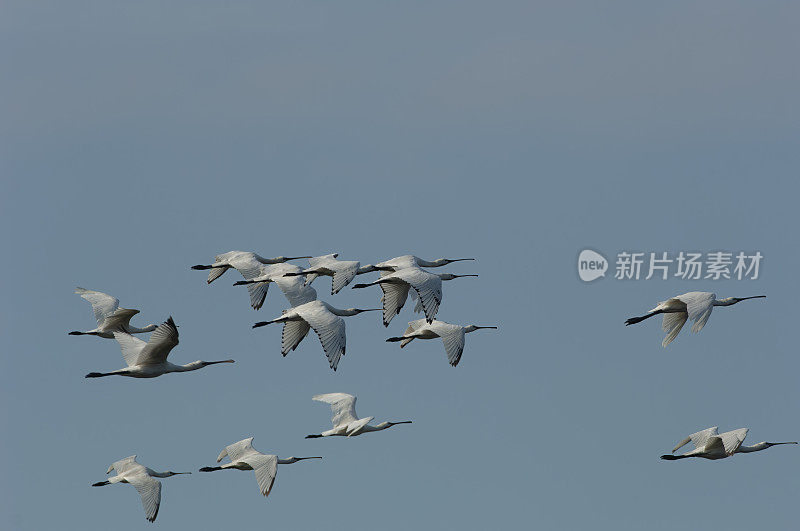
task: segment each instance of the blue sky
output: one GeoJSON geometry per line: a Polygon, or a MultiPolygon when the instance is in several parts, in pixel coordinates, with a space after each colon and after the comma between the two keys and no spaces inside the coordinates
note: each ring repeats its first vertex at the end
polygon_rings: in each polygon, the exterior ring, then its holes
{"type": "MultiPolygon", "coordinates": [[[[324,459],[280,468],[271,497],[260,497],[252,472],[196,474],[165,479],[158,526],[173,529],[349,527],[479,529],[500,525],[558,529],[795,528],[800,452],[789,446],[721,461],[662,462],[658,458],[688,433],[710,426],[752,428],[747,442],[799,439],[795,323],[798,133],[797,5],[785,2],[553,3],[464,1],[383,3],[147,2],[5,2],[0,9],[0,144],[4,303],[0,320],[5,344],[0,375],[0,439],[6,460],[0,484],[0,524],[8,529],[136,529],[146,526],[135,490],[125,485],[92,490],[112,461],[134,453],[150,468],[188,471],[212,464],[223,446],[252,435],[257,449],[283,456],[323,455],[324,459]],[[385,329],[376,313],[348,318],[348,353],[333,374],[313,336],[282,359],[279,328],[250,329],[253,322],[276,316],[288,305],[276,290],[256,313],[231,272],[210,286],[191,266],[235,248],[268,256],[339,253],[341,258],[373,262],[408,253],[427,258],[475,256],[442,270],[481,276],[447,282],[440,317],[450,323],[499,325],[499,330],[471,333],[459,367],[448,366],[439,341],[415,342],[402,350],[383,339],[400,333],[415,315],[408,307],[385,329]],[[175,318],[182,338],[172,362],[234,358],[237,363],[149,380],[82,378],[88,372],[122,368],[116,342],[65,334],[93,326],[89,306],[72,292],[76,285],[107,292],[141,311],[138,325],[175,318]],[[758,250],[765,256],[758,281],[579,281],[574,259],[586,247],[612,257],[619,251],[758,250]],[[717,309],[700,335],[684,332],[665,350],[658,321],[622,325],[667,297],[692,290],[713,291],[722,297],[766,294],[769,298],[717,309]],[[302,438],[330,425],[327,406],[310,401],[313,394],[337,391],[357,394],[360,415],[415,423],[349,440],[302,438]]],[[[375,307],[378,288],[327,294],[329,279],[318,279],[320,298],[340,307],[375,307]]]]}

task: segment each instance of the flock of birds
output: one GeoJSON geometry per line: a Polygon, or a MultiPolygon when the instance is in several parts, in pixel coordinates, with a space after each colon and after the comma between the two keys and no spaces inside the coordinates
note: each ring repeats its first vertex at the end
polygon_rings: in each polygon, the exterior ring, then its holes
{"type": "MultiPolygon", "coordinates": [[[[282,323],[281,352],[284,356],[296,348],[312,328],[318,337],[331,369],[335,371],[346,350],[346,330],[343,318],[370,311],[382,311],[382,322],[386,327],[404,306],[409,295],[417,301],[414,310],[426,317],[410,322],[402,336],[388,338],[387,342],[400,342],[401,349],[415,339],[442,338],[448,361],[452,366],[458,365],[464,350],[466,333],[497,326],[457,325],[435,319],[442,301],[442,281],[474,275],[435,274],[425,270],[473,258],[425,260],[409,255],[362,267],[358,261],[340,261],[337,254],[318,256],[264,258],[252,252],[231,251],[217,256],[212,264],[191,266],[196,270],[209,270],[207,283],[211,283],[230,269],[238,270],[244,279],[233,284],[247,286],[251,308],[258,310],[264,303],[270,284],[274,283],[283,293],[290,305],[278,318],[254,323],[253,329],[275,323],[282,323]],[[383,292],[381,308],[359,309],[340,309],[317,299],[317,291],[309,285],[319,276],[331,276],[331,295],[337,294],[358,275],[379,272],[379,278],[371,282],[353,285],[358,289],[378,285],[383,292]],[[305,269],[287,262],[306,258],[310,266],[305,269]]],[[[234,360],[196,361],[181,366],[166,360],[179,341],[178,327],[171,316],[160,325],[150,324],[140,329],[129,322],[140,311],[119,307],[119,299],[101,292],[78,288],[74,291],[91,304],[97,324],[93,330],[68,332],[72,335],[92,335],[117,341],[127,367],[109,372],[89,372],[86,379],[116,375],[138,378],[153,378],[167,373],[194,371],[210,365],[235,362],[234,360]],[[133,335],[149,332],[151,337],[146,342],[133,335]]],[[[218,456],[217,464],[227,457],[230,462],[220,466],[204,467],[198,471],[209,472],[227,469],[254,470],[261,495],[269,495],[276,477],[277,465],[322,457],[291,457],[284,459],[254,450],[251,437],[227,446],[218,456]]],[[[103,486],[116,483],[129,483],[139,491],[147,520],[154,523],[159,510],[161,497],[161,483],[158,479],[191,472],[157,472],[138,463],[135,455],[113,462],[106,473],[116,472],[115,476],[91,486],[103,486]]],[[[332,411],[332,429],[305,436],[311,438],[338,436],[351,437],[413,422],[409,420],[371,424],[375,417],[359,418],[355,410],[356,397],[345,392],[314,395],[313,400],[329,404],[332,411]]]]}
{"type": "MultiPolygon", "coordinates": [[[[331,367],[335,372],[346,351],[345,317],[371,311],[382,311],[382,322],[386,327],[404,306],[409,295],[417,301],[414,310],[425,317],[410,322],[403,335],[387,338],[386,342],[399,342],[401,349],[415,339],[442,339],[448,361],[452,366],[458,365],[464,350],[465,334],[494,326],[458,325],[436,320],[442,300],[442,281],[476,275],[436,274],[425,270],[473,258],[425,260],[409,254],[372,265],[361,266],[359,261],[339,261],[337,253],[315,257],[279,257],[268,259],[251,252],[233,251],[216,256],[213,264],[191,266],[196,270],[209,270],[207,282],[212,283],[230,269],[238,270],[244,279],[233,284],[247,286],[251,308],[258,310],[263,306],[270,284],[275,283],[291,305],[278,318],[254,323],[253,328],[282,323],[281,352],[283,356],[294,350],[313,328],[331,367]],[[309,285],[319,276],[331,276],[331,295],[336,295],[358,275],[379,272],[377,280],[353,285],[354,290],[378,285],[383,292],[381,308],[340,309],[317,299],[317,291],[309,285]],[[307,258],[310,266],[303,268],[287,262],[307,258]]],[[[153,378],[167,373],[192,371],[214,364],[231,363],[235,360],[197,361],[177,366],[166,359],[178,342],[178,328],[172,318],[157,326],[153,324],[140,328],[129,323],[139,310],[120,308],[116,297],[78,287],[75,291],[92,305],[98,327],[84,332],[74,331],[70,335],[90,335],[117,340],[127,367],[106,373],[90,372],[87,378],[117,375],[141,378],[153,378]],[[148,332],[152,334],[147,342],[133,336],[148,332]]],[[[688,319],[693,321],[692,332],[698,332],[706,325],[714,306],[730,306],[746,300],[765,296],[718,299],[710,292],[690,292],[661,302],[645,315],[628,319],[626,325],[636,324],[657,315],[663,315],[664,348],[674,340],[688,319]]],[[[749,429],[742,428],[719,434],[716,426],[692,434],[677,444],[670,454],[660,456],[666,461],[695,457],[714,460],[795,442],[761,442],[751,446],[742,445],[749,429]],[[695,449],[681,455],[674,453],[691,441],[695,449]]],[[[278,465],[323,457],[291,457],[284,459],[257,451],[250,437],[227,446],[217,457],[217,464],[227,457],[229,463],[198,469],[203,472],[233,469],[254,471],[261,495],[268,496],[273,486],[278,465]]],[[[160,506],[161,484],[157,479],[190,472],[157,472],[136,462],[136,455],[114,462],[106,472],[116,471],[116,475],[92,486],[129,483],[139,491],[147,520],[154,522],[160,506]]],[[[337,436],[352,437],[412,421],[371,423],[375,417],[359,418],[355,411],[356,397],[345,392],[314,395],[313,400],[329,404],[332,411],[332,429],[305,436],[311,438],[337,436]]]]}

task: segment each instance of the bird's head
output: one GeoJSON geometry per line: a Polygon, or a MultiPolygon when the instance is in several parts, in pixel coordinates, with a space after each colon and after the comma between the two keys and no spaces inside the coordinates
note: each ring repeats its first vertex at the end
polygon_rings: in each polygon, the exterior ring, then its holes
{"type": "Polygon", "coordinates": [[[178,472],[168,471],[164,474],[168,477],[176,475],[187,474],[191,474],[191,472],[178,472]]]}

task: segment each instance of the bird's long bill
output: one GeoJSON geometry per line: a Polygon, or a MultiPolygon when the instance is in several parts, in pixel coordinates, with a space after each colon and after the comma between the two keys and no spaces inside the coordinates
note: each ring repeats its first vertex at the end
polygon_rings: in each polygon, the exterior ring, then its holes
{"type": "Polygon", "coordinates": [[[300,457],[296,458],[299,462],[299,460],[316,459],[322,459],[322,457],[320,456],[313,456],[311,457],[300,457]]]}
{"type": "Polygon", "coordinates": [[[189,474],[191,474],[191,472],[173,472],[174,475],[189,474]]]}
{"type": "Polygon", "coordinates": [[[498,329],[498,326],[477,326],[476,324],[476,329],[498,329]]]}
{"type": "Polygon", "coordinates": [[[760,296],[755,296],[740,298],[738,298],[739,301],[751,299],[760,298],[766,298],[766,295],[758,295],[760,296]]]}
{"type": "Polygon", "coordinates": [[[363,312],[376,311],[381,311],[384,309],[380,308],[376,308],[378,309],[364,309],[358,310],[363,313],[363,312]]]}
{"type": "Polygon", "coordinates": [[[477,277],[480,275],[476,274],[455,274],[453,275],[455,278],[466,277],[477,277]]]}
{"type": "Polygon", "coordinates": [[[473,258],[460,258],[458,259],[450,259],[450,262],[465,261],[474,261],[477,259],[473,258]]]}
{"type": "Polygon", "coordinates": [[[394,425],[409,423],[411,423],[413,422],[409,420],[407,421],[389,422],[389,424],[393,426],[394,425]]]}
{"type": "Polygon", "coordinates": [[[290,257],[286,259],[288,261],[302,259],[306,259],[313,258],[310,256],[302,256],[298,257],[290,257]]]}
{"type": "Polygon", "coordinates": [[[235,360],[231,359],[227,359],[229,360],[224,360],[216,361],[206,362],[207,365],[210,365],[224,363],[235,363],[235,360]]]}
{"type": "Polygon", "coordinates": [[[777,443],[770,443],[768,444],[774,445],[791,444],[798,444],[798,442],[779,442],[777,443]]]}

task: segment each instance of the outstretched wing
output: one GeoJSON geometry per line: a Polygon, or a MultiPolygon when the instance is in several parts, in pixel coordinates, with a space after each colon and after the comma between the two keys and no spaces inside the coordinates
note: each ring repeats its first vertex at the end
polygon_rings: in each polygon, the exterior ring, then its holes
{"type": "Polygon", "coordinates": [[[283,326],[282,334],[281,353],[285,356],[291,351],[295,349],[308,333],[310,329],[309,324],[305,321],[302,320],[298,321],[286,321],[283,326]]]}
{"type": "Polygon", "coordinates": [[[718,434],[718,427],[714,426],[697,432],[690,435],[675,446],[672,451],[673,453],[691,441],[696,449],[703,448],[711,437],[716,437],[718,434]]]}
{"type": "Polygon", "coordinates": [[[340,261],[336,260],[327,265],[334,273],[332,278],[331,295],[335,295],[343,288],[349,284],[355,277],[361,263],[357,261],[340,261]]]}
{"type": "Polygon", "coordinates": [[[121,348],[122,355],[126,363],[129,367],[137,364],[138,359],[141,353],[147,345],[146,342],[127,333],[126,332],[114,331],[113,336],[117,341],[121,348]]]}
{"type": "Polygon", "coordinates": [[[728,455],[732,455],[742,444],[749,430],[746,428],[741,428],[720,434],[719,437],[722,441],[725,451],[728,455]]]}
{"type": "Polygon", "coordinates": [[[427,272],[419,268],[410,268],[394,272],[395,277],[400,278],[409,284],[414,289],[418,296],[428,322],[432,322],[438,310],[442,300],[442,281],[439,276],[427,272]]]}
{"type": "Polygon", "coordinates": [[[159,510],[161,498],[161,483],[157,480],[150,476],[144,471],[128,476],[125,479],[136,488],[141,497],[146,519],[151,522],[155,520],[159,510]]]}
{"type": "Polygon", "coordinates": [[[80,287],[76,287],[75,292],[91,304],[97,324],[101,325],[104,319],[115,312],[119,306],[119,300],[112,296],[98,291],[88,290],[80,287]]]}
{"type": "Polygon", "coordinates": [[[120,475],[127,470],[134,467],[141,466],[135,460],[137,456],[135,455],[130,456],[114,462],[108,469],[107,473],[109,473],[113,470],[115,470],[119,476],[120,475]]]}
{"type": "Polygon", "coordinates": [[[271,491],[277,472],[277,455],[272,455],[264,454],[254,451],[254,453],[249,453],[239,460],[249,464],[254,471],[262,496],[268,496],[271,491]]]}
{"type": "Polygon", "coordinates": [[[349,424],[346,431],[348,437],[357,434],[361,431],[364,426],[365,426],[374,419],[375,416],[365,417],[365,418],[354,421],[349,424]]]}
{"type": "Polygon", "coordinates": [[[305,282],[301,276],[275,276],[274,281],[281,290],[288,301],[293,308],[307,303],[317,299],[317,292],[313,287],[305,285],[305,282]]]}
{"type": "Polygon", "coordinates": [[[439,323],[435,330],[438,335],[442,338],[449,364],[455,367],[459,363],[465,344],[465,331],[463,327],[446,323],[439,323]]]}
{"type": "Polygon", "coordinates": [[[694,333],[700,332],[708,320],[713,309],[713,302],[716,297],[714,293],[706,292],[690,292],[676,297],[687,305],[687,309],[688,319],[695,321],[691,329],[694,333]]]}
{"type": "Polygon", "coordinates": [[[410,287],[408,283],[387,283],[379,283],[383,293],[382,300],[383,314],[383,324],[387,327],[395,315],[399,313],[407,299],[410,287]]]}
{"type": "Polygon", "coordinates": [[[338,427],[342,425],[347,425],[359,419],[355,410],[356,397],[346,393],[329,393],[312,396],[312,400],[323,402],[330,404],[332,412],[332,424],[334,428],[338,427]]]}
{"type": "Polygon", "coordinates": [[[254,437],[250,437],[227,446],[225,450],[220,455],[217,460],[218,462],[227,455],[233,463],[234,462],[241,461],[245,455],[251,452],[256,452],[252,445],[254,437]]]}
{"type": "Polygon", "coordinates": [[[124,331],[128,326],[132,317],[139,313],[139,310],[131,309],[119,308],[115,311],[106,317],[102,328],[107,331],[112,330],[120,330],[124,331]]]}
{"type": "Polygon", "coordinates": [[[256,310],[261,308],[265,300],[265,298],[268,292],[269,282],[257,282],[259,283],[247,284],[246,287],[249,293],[251,307],[256,310]]]}
{"type": "Polygon", "coordinates": [[[346,348],[346,332],[344,319],[330,312],[323,304],[315,304],[313,305],[303,305],[295,308],[295,310],[310,326],[318,336],[329,362],[330,367],[335,371],[341,358],[345,354],[346,348]]]}
{"type": "Polygon", "coordinates": [[[136,361],[136,365],[151,365],[164,363],[171,350],[178,344],[178,331],[171,315],[167,321],[158,326],[151,335],[146,345],[141,351],[136,361]]]}
{"type": "Polygon", "coordinates": [[[665,347],[673,341],[681,330],[687,319],[688,315],[684,312],[678,312],[676,313],[664,313],[663,315],[662,328],[666,335],[662,342],[662,346],[665,347]]]}

